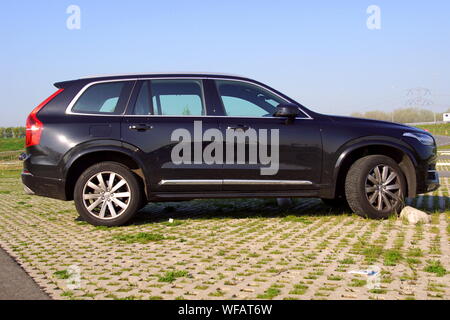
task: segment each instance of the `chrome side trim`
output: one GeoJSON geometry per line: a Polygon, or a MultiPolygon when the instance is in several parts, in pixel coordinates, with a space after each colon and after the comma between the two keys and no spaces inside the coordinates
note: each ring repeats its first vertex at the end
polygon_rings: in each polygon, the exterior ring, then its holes
{"type": "Polygon", "coordinates": [[[215,180],[200,179],[196,180],[161,180],[158,185],[220,185],[222,184],[222,180],[215,180]]]}
{"type": "Polygon", "coordinates": [[[177,180],[161,180],[158,185],[310,185],[314,184],[310,181],[302,180],[256,180],[234,179],[210,179],[212,180],[204,179],[181,179],[177,180]]]}
{"type": "Polygon", "coordinates": [[[298,180],[252,180],[230,179],[224,179],[223,182],[224,185],[312,185],[312,181],[298,180]]]}

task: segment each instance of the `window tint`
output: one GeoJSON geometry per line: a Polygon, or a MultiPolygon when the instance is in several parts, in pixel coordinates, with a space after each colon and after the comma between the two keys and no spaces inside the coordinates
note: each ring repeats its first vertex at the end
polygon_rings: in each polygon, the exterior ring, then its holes
{"type": "Polygon", "coordinates": [[[117,105],[119,99],[118,97],[114,97],[109,99],[104,102],[100,109],[100,112],[110,112],[110,113],[114,112],[117,105]]]}
{"type": "Polygon", "coordinates": [[[261,117],[266,115],[268,116],[273,114],[275,112],[270,112],[247,100],[241,98],[226,96],[222,96],[222,98],[226,112],[227,116],[240,116],[261,117]]]}
{"type": "Polygon", "coordinates": [[[76,102],[72,109],[73,112],[88,113],[108,113],[112,114],[119,113],[118,107],[119,103],[119,99],[123,90],[125,86],[125,82],[111,82],[105,83],[97,84],[90,86],[81,96],[76,102]]]}
{"type": "Polygon", "coordinates": [[[195,80],[151,80],[151,88],[153,111],[155,115],[188,115],[199,116],[204,115],[204,110],[202,88],[201,81],[195,80]]]}
{"type": "Polygon", "coordinates": [[[259,86],[237,81],[216,81],[218,91],[224,105],[225,111],[228,116],[241,116],[256,117],[271,116],[275,113],[276,107],[281,103],[287,102],[259,86]]]}
{"type": "Polygon", "coordinates": [[[145,81],[141,87],[139,94],[137,98],[133,114],[138,115],[150,115],[151,113],[149,94],[149,88],[148,81],[145,81]]]}

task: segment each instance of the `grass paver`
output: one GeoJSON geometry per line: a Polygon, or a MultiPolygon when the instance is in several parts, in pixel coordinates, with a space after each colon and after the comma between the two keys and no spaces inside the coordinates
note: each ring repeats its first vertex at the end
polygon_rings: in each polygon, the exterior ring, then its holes
{"type": "Polygon", "coordinates": [[[450,295],[450,253],[449,249],[450,217],[450,202],[447,197],[449,180],[443,177],[440,191],[426,195],[434,199],[423,197],[419,205],[432,215],[432,224],[414,226],[395,218],[379,221],[367,220],[349,212],[330,209],[315,199],[295,199],[292,208],[278,208],[274,199],[197,200],[188,202],[147,204],[127,226],[113,228],[95,227],[80,220],[72,203],[32,196],[23,195],[18,170],[2,170],[0,174],[0,246],[13,256],[46,292],[54,299],[448,299],[450,295]],[[366,275],[349,273],[356,270],[365,270],[376,265],[381,269],[380,287],[369,289],[366,275]],[[73,275],[70,270],[74,269],[80,272],[79,286],[73,287],[73,275]]]}

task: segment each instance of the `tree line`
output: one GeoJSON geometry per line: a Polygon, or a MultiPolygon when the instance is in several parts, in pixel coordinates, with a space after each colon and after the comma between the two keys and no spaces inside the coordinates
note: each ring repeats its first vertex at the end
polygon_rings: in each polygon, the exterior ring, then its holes
{"type": "MultiPolygon", "coordinates": [[[[355,117],[389,121],[401,123],[429,122],[433,122],[436,118],[437,121],[442,121],[443,117],[443,113],[450,113],[450,109],[441,113],[435,113],[431,110],[416,108],[403,108],[394,110],[391,112],[379,111],[355,112],[351,113],[351,116],[355,117]]],[[[26,127],[0,127],[0,138],[24,138],[26,134],[26,127]]],[[[190,114],[189,109],[186,110],[186,114],[190,114]]]]}
{"type": "Polygon", "coordinates": [[[390,112],[379,111],[355,112],[351,113],[351,116],[356,117],[372,119],[388,121],[391,121],[399,123],[411,123],[424,122],[443,121],[443,113],[450,113],[450,109],[444,112],[439,113],[435,113],[431,110],[416,108],[400,108],[402,109],[397,109],[390,112]]]}
{"type": "Polygon", "coordinates": [[[26,134],[26,128],[24,127],[0,127],[0,138],[24,138],[26,134]]]}

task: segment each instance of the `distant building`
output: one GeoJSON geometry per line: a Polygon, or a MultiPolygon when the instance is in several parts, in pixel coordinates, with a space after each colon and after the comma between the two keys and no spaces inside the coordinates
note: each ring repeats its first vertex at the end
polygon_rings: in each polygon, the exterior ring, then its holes
{"type": "Polygon", "coordinates": [[[450,113],[444,113],[443,116],[443,121],[446,122],[450,122],[450,113]]]}

